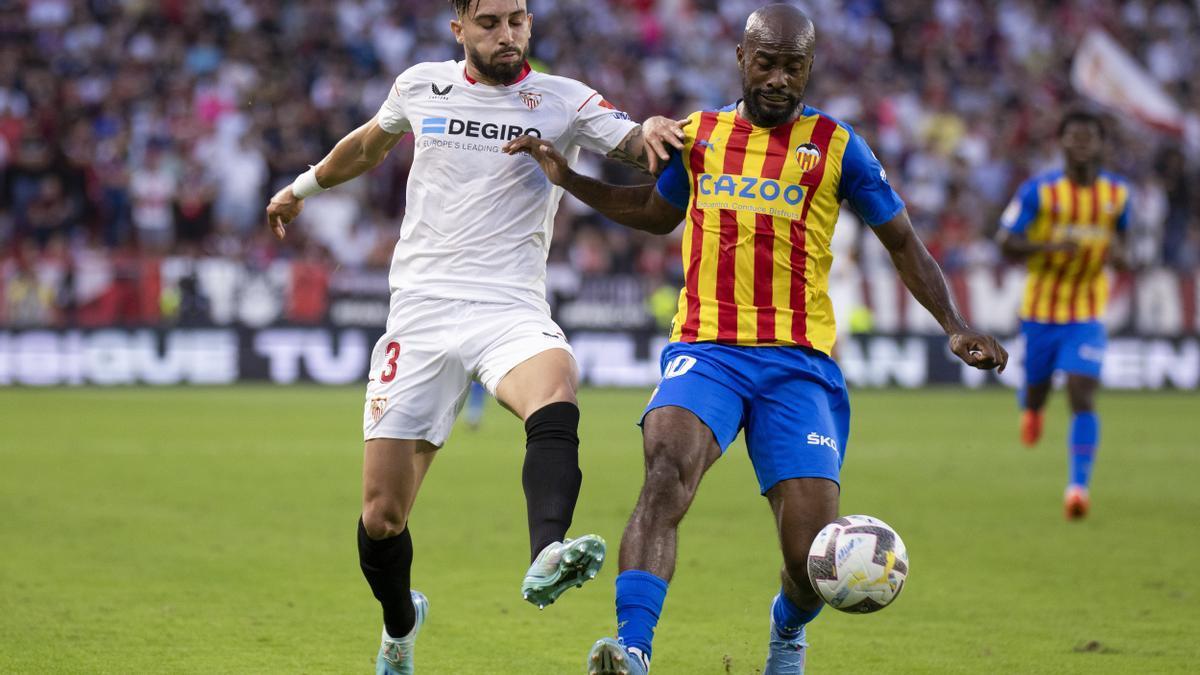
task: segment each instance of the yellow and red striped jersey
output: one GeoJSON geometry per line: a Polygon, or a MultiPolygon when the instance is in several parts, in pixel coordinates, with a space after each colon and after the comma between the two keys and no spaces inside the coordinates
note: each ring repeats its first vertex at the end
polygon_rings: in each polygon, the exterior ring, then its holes
{"type": "Polygon", "coordinates": [[[1036,253],[1029,257],[1026,286],[1020,309],[1020,318],[1027,321],[1058,324],[1094,321],[1103,318],[1108,296],[1108,280],[1105,270],[1110,244],[1116,232],[1126,230],[1130,211],[1130,188],[1127,179],[1102,171],[1091,185],[1076,185],[1060,170],[1032,178],[1024,183],[1002,216],[1002,226],[1011,232],[1024,235],[1033,243],[1075,242],[1079,247],[1073,252],[1036,253]]]}
{"type": "Polygon", "coordinates": [[[843,198],[873,227],[893,219],[905,206],[886,181],[886,174],[864,141],[849,127],[807,105],[796,121],[771,128],[757,127],[736,112],[736,104],[718,111],[693,113],[682,152],[674,156],[657,184],[661,195],[687,213],[682,245],[684,281],[670,340],[688,342],[710,341],[738,345],[801,345],[829,354],[835,342],[835,322],[828,287],[832,257],[830,242],[843,198]]]}

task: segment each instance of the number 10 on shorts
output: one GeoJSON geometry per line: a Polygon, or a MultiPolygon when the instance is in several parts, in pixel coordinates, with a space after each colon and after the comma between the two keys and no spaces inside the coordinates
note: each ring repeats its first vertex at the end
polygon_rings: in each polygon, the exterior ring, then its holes
{"type": "Polygon", "coordinates": [[[663,379],[669,379],[680,376],[688,372],[696,363],[695,357],[684,355],[680,355],[669,362],[663,372],[663,379]]]}

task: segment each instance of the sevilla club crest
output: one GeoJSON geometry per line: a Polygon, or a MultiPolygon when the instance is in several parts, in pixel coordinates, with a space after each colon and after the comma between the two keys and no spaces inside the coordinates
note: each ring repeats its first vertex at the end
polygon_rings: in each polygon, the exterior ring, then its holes
{"type": "Polygon", "coordinates": [[[387,397],[375,397],[370,400],[370,412],[372,419],[375,424],[379,423],[385,411],[387,402],[387,397]]]}
{"type": "Polygon", "coordinates": [[[529,91],[520,91],[519,96],[525,106],[531,110],[534,110],[539,107],[542,101],[542,94],[537,92],[529,91]]]}

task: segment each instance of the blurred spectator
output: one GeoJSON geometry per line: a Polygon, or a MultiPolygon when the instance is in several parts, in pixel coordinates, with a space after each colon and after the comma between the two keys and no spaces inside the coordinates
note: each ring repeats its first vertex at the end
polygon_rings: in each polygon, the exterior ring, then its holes
{"type": "Polygon", "coordinates": [[[264,220],[263,212],[267,198],[266,189],[268,177],[268,167],[262,152],[257,143],[247,133],[239,136],[237,141],[214,151],[210,160],[209,169],[217,188],[216,216],[222,225],[238,232],[245,232],[256,227],[261,227],[264,220]]]}
{"type": "MultiPolygon", "coordinates": [[[[190,162],[186,167],[182,183],[183,187],[179,191],[173,206],[173,218],[176,229],[176,240],[180,250],[193,253],[198,252],[213,232],[214,226],[214,199],[215,189],[201,166],[190,162]]],[[[257,208],[252,216],[258,216],[257,208]]]]}
{"type": "Polygon", "coordinates": [[[178,189],[175,172],[164,156],[165,151],[157,141],[147,150],[144,162],[133,170],[130,179],[130,189],[132,201],[132,218],[137,234],[138,243],[152,252],[166,252],[174,241],[174,220],[173,205],[178,189]]]}
{"type": "Polygon", "coordinates": [[[177,314],[177,321],[180,326],[203,326],[211,323],[211,313],[209,300],[201,293],[195,275],[190,275],[180,280],[179,285],[179,304],[177,314]]]}
{"type": "Polygon", "coordinates": [[[1177,268],[1187,268],[1196,265],[1196,239],[1200,225],[1196,212],[1198,194],[1194,182],[1194,176],[1188,176],[1183,153],[1177,147],[1167,147],[1159,158],[1157,167],[1166,199],[1166,212],[1163,225],[1162,258],[1165,263],[1177,268]]]}
{"type": "Polygon", "coordinates": [[[26,205],[25,218],[28,235],[37,245],[39,249],[43,249],[56,237],[66,237],[71,223],[70,203],[64,193],[61,180],[57,175],[50,174],[41,178],[36,195],[26,205]]]}
{"type": "Polygon", "coordinates": [[[3,307],[0,307],[0,315],[6,324],[16,327],[30,327],[55,325],[54,303],[56,290],[52,281],[39,277],[39,268],[35,264],[35,252],[27,245],[19,254],[8,259],[2,269],[3,307]]]}
{"type": "MultiPolygon", "coordinates": [[[[463,58],[449,31],[449,3],[364,0],[265,2],[246,0],[147,3],[104,0],[0,0],[0,260],[6,323],[154,321],[164,306],[151,301],[147,261],[156,256],[224,256],[261,269],[282,258],[310,265],[387,266],[403,214],[411,139],[371,175],[313,201],[285,242],[263,233],[263,210],[267,197],[323,156],[338,138],[375,113],[398,73],[415,62],[463,58]]],[[[874,146],[935,256],[951,270],[998,263],[990,238],[1001,210],[1023,178],[1056,164],[1055,128],[1061,111],[1076,98],[1067,78],[1073,52],[1085,32],[1097,26],[1110,32],[1189,112],[1187,140],[1143,128],[1115,113],[1110,166],[1134,179],[1139,257],[1146,263],[1193,270],[1200,262],[1200,69],[1200,14],[1196,3],[1179,0],[1016,0],[1000,3],[981,0],[804,1],[818,27],[818,59],[807,97],[811,104],[853,125],[874,146]]],[[[529,0],[536,19],[532,52],[539,67],[583,80],[638,119],[724,105],[741,95],[734,50],[746,16],[765,0],[529,0]]],[[[605,275],[632,274],[644,279],[649,293],[679,282],[679,233],[658,239],[616,227],[569,198],[559,212],[550,259],[550,285],[564,290],[605,275]]],[[[852,236],[842,259],[867,267],[888,264],[868,237],[852,236]]],[[[583,170],[613,181],[649,180],[612,163],[585,158],[583,170]]],[[[656,315],[666,311],[665,295],[654,303],[656,315]]],[[[311,320],[315,304],[299,312],[311,320]]]]}

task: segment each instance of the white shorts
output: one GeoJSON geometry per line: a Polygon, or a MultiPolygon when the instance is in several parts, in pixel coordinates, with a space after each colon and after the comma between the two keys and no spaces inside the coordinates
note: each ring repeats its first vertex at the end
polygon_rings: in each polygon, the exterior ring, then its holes
{"type": "Polygon", "coordinates": [[[574,356],[562,330],[543,309],[520,303],[504,304],[393,295],[386,332],[378,341],[372,353],[364,413],[364,439],[384,438],[425,440],[439,447],[443,445],[465,400],[472,379],[478,379],[494,397],[501,379],[519,364],[549,349],[563,349],[574,356]]]}

